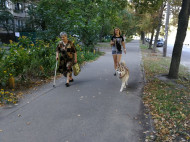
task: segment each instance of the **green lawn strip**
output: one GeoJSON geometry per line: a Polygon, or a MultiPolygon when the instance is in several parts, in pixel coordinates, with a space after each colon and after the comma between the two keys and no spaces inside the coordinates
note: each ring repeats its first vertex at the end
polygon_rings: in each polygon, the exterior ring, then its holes
{"type": "Polygon", "coordinates": [[[190,121],[189,123],[190,117],[190,78],[189,73],[187,69],[183,67],[180,67],[179,79],[175,80],[169,80],[163,81],[158,79],[158,75],[163,74],[167,74],[169,71],[170,62],[170,58],[166,57],[162,57],[161,53],[151,53],[151,49],[149,51],[145,45],[141,45],[141,49],[143,58],[144,70],[145,71],[146,83],[144,87],[143,98],[144,103],[149,109],[153,119],[154,119],[154,125],[156,129],[156,134],[157,136],[156,141],[170,141],[182,138],[187,141],[190,139],[190,121]]]}

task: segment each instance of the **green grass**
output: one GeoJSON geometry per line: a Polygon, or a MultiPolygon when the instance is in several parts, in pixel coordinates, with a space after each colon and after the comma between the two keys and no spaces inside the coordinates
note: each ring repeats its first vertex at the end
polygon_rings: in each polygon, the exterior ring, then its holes
{"type": "Polygon", "coordinates": [[[187,141],[190,139],[190,129],[189,125],[190,111],[190,74],[186,68],[180,65],[179,74],[179,79],[173,80],[161,80],[156,76],[163,74],[168,74],[170,65],[170,58],[166,57],[162,57],[161,53],[152,53],[145,45],[141,45],[141,49],[143,57],[144,69],[145,71],[146,83],[144,87],[143,98],[144,104],[149,107],[151,116],[155,121],[154,125],[156,129],[156,133],[157,137],[156,141],[160,142],[161,141],[172,141],[177,139],[182,138],[187,141]]]}

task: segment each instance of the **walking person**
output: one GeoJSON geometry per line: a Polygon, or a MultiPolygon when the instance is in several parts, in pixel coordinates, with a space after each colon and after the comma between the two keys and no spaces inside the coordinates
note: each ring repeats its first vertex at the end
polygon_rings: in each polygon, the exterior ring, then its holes
{"type": "Polygon", "coordinates": [[[67,86],[65,87],[69,87],[70,86],[69,82],[73,82],[74,81],[72,77],[72,66],[75,64],[73,63],[77,63],[77,54],[75,46],[73,42],[69,40],[68,41],[67,34],[66,32],[61,32],[60,34],[61,40],[58,44],[56,50],[56,60],[59,60],[59,56],[60,58],[60,59],[58,71],[60,71],[66,78],[67,76],[67,80],[65,85],[67,86]]]}
{"type": "MultiPolygon", "coordinates": [[[[115,28],[114,31],[113,36],[112,36],[110,44],[111,44],[112,48],[112,53],[114,64],[114,68],[116,71],[117,65],[120,61],[122,56],[122,46],[124,50],[125,55],[126,53],[126,49],[124,39],[122,35],[121,37],[121,30],[119,28],[115,28]]],[[[114,73],[114,76],[116,76],[116,73],[114,73]]]]}

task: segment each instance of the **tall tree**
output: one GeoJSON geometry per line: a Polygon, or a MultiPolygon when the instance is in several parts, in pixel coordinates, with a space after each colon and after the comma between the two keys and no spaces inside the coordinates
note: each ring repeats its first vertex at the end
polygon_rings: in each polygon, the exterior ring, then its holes
{"type": "Polygon", "coordinates": [[[170,25],[177,26],[178,22],[178,16],[181,8],[182,2],[182,0],[170,0],[171,13],[172,17],[170,23],[170,25]]]}
{"type": "Polygon", "coordinates": [[[180,12],[178,18],[178,26],[176,38],[172,55],[172,58],[169,71],[168,77],[173,79],[177,79],[178,77],[179,68],[181,57],[182,49],[184,40],[186,36],[186,33],[188,25],[190,13],[190,0],[183,0],[180,12]]]}
{"type": "MultiPolygon", "coordinates": [[[[134,7],[137,14],[138,16],[139,14],[139,19],[143,18],[142,17],[142,14],[149,13],[153,15],[156,11],[157,12],[165,0],[144,0],[146,1],[138,0],[132,0],[132,4],[134,7]]],[[[142,37],[141,36],[142,41],[144,41],[144,37],[143,35],[144,31],[142,31],[142,29],[138,32],[141,33],[142,37]]],[[[140,22],[141,21],[143,20],[139,20],[139,24],[140,22]]]]}
{"type": "Polygon", "coordinates": [[[162,27],[162,20],[163,12],[165,5],[162,5],[159,12],[158,23],[155,37],[153,48],[153,52],[156,52],[157,42],[159,36],[161,25],[162,27]]]}
{"type": "Polygon", "coordinates": [[[42,38],[47,40],[56,38],[60,31],[66,31],[71,35],[75,34],[79,35],[82,42],[87,46],[92,46],[96,43],[99,38],[109,34],[113,27],[119,25],[121,29],[125,28],[123,20],[124,15],[119,14],[126,8],[127,1],[123,2],[120,0],[103,0],[105,1],[99,0],[82,0],[72,1],[66,0],[68,1],[58,0],[40,0],[33,9],[29,11],[31,21],[34,21],[36,30],[42,38]]]}
{"type": "Polygon", "coordinates": [[[165,30],[164,42],[163,51],[163,57],[166,57],[167,49],[167,41],[168,37],[169,23],[170,9],[170,3],[168,0],[167,4],[167,8],[166,17],[165,30]]]}
{"type": "Polygon", "coordinates": [[[145,38],[144,40],[145,34],[146,33],[150,33],[152,28],[153,28],[154,24],[153,20],[152,16],[153,17],[152,15],[148,13],[143,13],[145,14],[142,14],[138,24],[137,25],[141,31],[141,38],[143,45],[145,42],[145,38]]]}

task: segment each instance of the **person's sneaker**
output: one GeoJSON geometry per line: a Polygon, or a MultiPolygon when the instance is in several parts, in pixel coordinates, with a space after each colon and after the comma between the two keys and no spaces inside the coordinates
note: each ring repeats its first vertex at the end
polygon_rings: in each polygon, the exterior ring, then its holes
{"type": "Polygon", "coordinates": [[[68,83],[65,84],[67,88],[68,87],[71,85],[68,83]]]}
{"type": "Polygon", "coordinates": [[[69,80],[69,82],[74,82],[74,79],[70,79],[72,80],[69,80]]]}
{"type": "Polygon", "coordinates": [[[116,76],[116,73],[114,73],[114,76],[116,76]]]}

